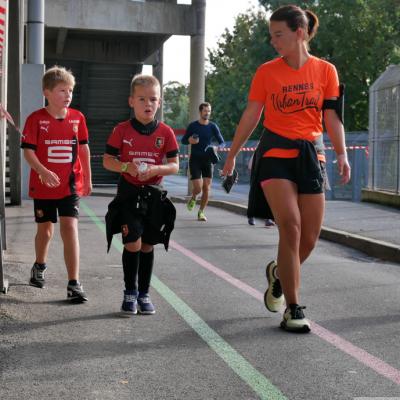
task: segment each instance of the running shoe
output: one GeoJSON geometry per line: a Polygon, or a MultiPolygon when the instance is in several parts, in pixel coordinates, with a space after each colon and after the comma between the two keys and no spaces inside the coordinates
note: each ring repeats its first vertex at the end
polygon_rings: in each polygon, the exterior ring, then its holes
{"type": "Polygon", "coordinates": [[[277,279],[275,274],[276,272],[277,265],[275,261],[271,261],[266,268],[266,274],[268,282],[268,287],[264,295],[264,303],[267,309],[271,312],[278,312],[284,303],[284,297],[279,279],[277,279]]]}
{"type": "Polygon", "coordinates": [[[139,296],[137,300],[138,310],[139,313],[145,315],[150,315],[155,314],[155,309],[153,303],[152,303],[149,295],[148,294],[144,294],[139,296]]]}
{"type": "Polygon", "coordinates": [[[254,217],[249,217],[248,220],[248,224],[250,225],[254,225],[252,226],[256,225],[256,222],[254,217]]]}
{"type": "Polygon", "coordinates": [[[311,331],[310,323],[305,317],[303,311],[306,307],[295,304],[290,304],[286,309],[283,316],[283,319],[280,325],[281,328],[287,331],[301,333],[307,333],[311,331]]]}
{"type": "Polygon", "coordinates": [[[203,210],[199,210],[198,215],[198,221],[207,221],[207,217],[206,217],[204,212],[203,210]]]}
{"type": "Polygon", "coordinates": [[[67,289],[67,297],[71,302],[72,303],[77,304],[85,302],[89,301],[88,300],[88,298],[83,290],[83,286],[78,282],[74,285],[68,284],[67,289]]]}
{"type": "Polygon", "coordinates": [[[188,211],[192,211],[194,208],[196,204],[196,201],[193,197],[188,201],[187,206],[188,211]]]}
{"type": "Polygon", "coordinates": [[[32,286],[39,288],[44,288],[45,286],[45,279],[44,277],[46,268],[47,268],[45,264],[42,266],[35,262],[31,270],[31,277],[29,283],[32,286]]]}
{"type": "Polygon", "coordinates": [[[129,290],[125,290],[124,293],[123,301],[121,307],[121,316],[128,317],[137,314],[137,292],[135,291],[129,290]]]}

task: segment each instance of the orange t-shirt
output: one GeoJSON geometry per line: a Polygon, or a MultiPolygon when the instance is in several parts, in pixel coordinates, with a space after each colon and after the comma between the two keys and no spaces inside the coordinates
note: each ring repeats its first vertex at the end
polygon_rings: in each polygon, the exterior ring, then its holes
{"type": "MultiPolygon", "coordinates": [[[[248,100],[264,103],[264,120],[263,125],[268,129],[282,136],[292,139],[300,139],[313,141],[323,133],[322,120],[322,105],[324,100],[339,96],[339,82],[336,69],[331,63],[310,55],[310,57],[300,69],[296,70],[289,66],[281,57],[265,63],[258,68],[251,84],[248,100]]],[[[298,156],[298,150],[273,149],[268,152],[268,156],[290,158],[298,156]]]]}

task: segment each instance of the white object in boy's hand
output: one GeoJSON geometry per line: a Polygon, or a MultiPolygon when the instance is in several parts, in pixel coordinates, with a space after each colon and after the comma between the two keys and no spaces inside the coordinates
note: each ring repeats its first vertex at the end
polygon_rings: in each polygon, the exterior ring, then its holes
{"type": "Polygon", "coordinates": [[[141,162],[139,165],[138,170],[141,174],[142,173],[146,172],[147,168],[147,164],[145,162],[141,162]]]}

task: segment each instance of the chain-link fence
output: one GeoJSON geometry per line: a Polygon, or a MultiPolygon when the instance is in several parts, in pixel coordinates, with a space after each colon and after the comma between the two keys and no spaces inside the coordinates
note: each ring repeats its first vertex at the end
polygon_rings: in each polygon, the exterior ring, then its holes
{"type": "Polygon", "coordinates": [[[370,88],[369,127],[369,146],[370,152],[369,171],[368,190],[385,191],[400,195],[400,83],[400,65],[390,65],[387,69],[374,83],[370,88]]]}

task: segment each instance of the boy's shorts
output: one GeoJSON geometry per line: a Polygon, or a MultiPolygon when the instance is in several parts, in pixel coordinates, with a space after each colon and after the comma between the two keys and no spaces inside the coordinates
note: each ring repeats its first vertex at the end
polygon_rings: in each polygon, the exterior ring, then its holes
{"type": "Polygon", "coordinates": [[[121,220],[122,223],[121,228],[122,240],[123,244],[131,243],[136,241],[141,237],[142,242],[151,245],[155,245],[161,242],[159,240],[160,235],[159,231],[153,228],[150,224],[146,222],[146,217],[142,215],[135,213],[135,211],[127,210],[123,210],[121,220]]]}
{"type": "Polygon", "coordinates": [[[297,158],[287,158],[265,157],[260,160],[259,173],[258,175],[261,186],[268,184],[268,180],[273,179],[286,179],[292,181],[297,185],[299,194],[319,194],[324,192],[327,181],[325,162],[320,162],[321,174],[321,179],[316,179],[312,181],[298,181],[297,164],[297,158]]]}
{"type": "Polygon", "coordinates": [[[48,222],[57,223],[57,210],[58,212],[58,216],[63,217],[70,217],[79,218],[79,195],[71,195],[60,199],[34,199],[34,203],[35,223],[41,223],[48,222]]]}
{"type": "Polygon", "coordinates": [[[189,166],[190,170],[191,180],[205,178],[212,178],[213,174],[213,165],[210,160],[208,156],[201,157],[197,156],[191,156],[189,162],[189,166]]]}

